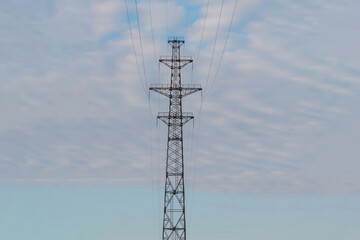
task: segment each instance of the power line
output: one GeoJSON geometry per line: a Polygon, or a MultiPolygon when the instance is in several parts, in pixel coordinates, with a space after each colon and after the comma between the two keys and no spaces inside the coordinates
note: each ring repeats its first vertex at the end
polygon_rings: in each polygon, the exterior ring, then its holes
{"type": "Polygon", "coordinates": [[[127,16],[128,23],[130,35],[131,37],[133,49],[135,57],[137,67],[140,81],[144,90],[145,94],[147,94],[147,89],[146,91],[147,85],[145,81],[145,83],[143,82],[141,73],[136,51],[134,39],[133,35],[130,21],[130,17],[128,9],[127,0],[123,0],[125,1],[125,5],[127,16]]]}
{"type": "Polygon", "coordinates": [[[217,69],[215,73],[215,75],[208,92],[210,92],[216,79],[222,62],[224,54],[227,44],[230,33],[232,26],[233,21],[237,6],[238,0],[236,0],[235,3],[232,14],[231,21],[229,25],[225,42],[220,59],[217,69]]]}
{"type": "Polygon", "coordinates": [[[165,12],[166,16],[166,29],[167,37],[169,37],[169,33],[168,18],[168,0],[166,0],[166,5],[165,3],[166,7],[166,14],[165,12]]]}
{"type": "MultiPolygon", "coordinates": [[[[154,176],[153,178],[154,172],[153,154],[152,135],[152,121],[153,117],[151,111],[150,110],[149,114],[150,136],[150,139],[149,137],[150,143],[150,147],[151,165],[151,173],[152,193],[152,206],[153,212],[152,210],[153,218],[153,222],[154,240],[156,239],[156,225],[155,220],[156,222],[155,211],[154,186],[154,176]]],[[[150,99],[149,102],[149,109],[151,109],[150,104],[150,99]]],[[[150,98],[150,95],[149,96],[150,98]]]]}
{"type": "MultiPolygon", "coordinates": [[[[153,215],[154,221],[153,219],[154,235],[154,239],[158,238],[157,237],[156,231],[158,222],[155,213],[155,206],[154,199],[155,201],[154,190],[154,162],[153,154],[152,133],[152,120],[154,116],[153,115],[151,105],[150,97],[150,93],[149,92],[148,99],[148,105],[150,116],[149,114],[150,130],[150,138],[151,158],[151,166],[152,174],[151,172],[152,178],[151,176],[152,182],[152,191],[153,211],[153,215]]],[[[157,57],[155,45],[154,34],[152,16],[151,4],[151,0],[148,0],[148,5],[150,22],[151,30],[152,42],[155,61],[157,61],[157,57]]],[[[156,179],[156,189],[158,188],[157,183],[158,183],[158,179],[156,179]]],[[[158,161],[157,160],[155,164],[158,168],[158,161]]],[[[157,175],[158,177],[158,172],[159,170],[157,167],[156,173],[157,171],[157,175]]],[[[139,36],[141,37],[140,33],[139,31],[139,36]]],[[[157,199],[157,202],[159,202],[159,199],[157,199]]],[[[137,18],[138,16],[138,11],[137,13],[137,18]]],[[[145,73],[145,69],[144,67],[144,71],[145,73]]],[[[155,195],[158,196],[158,194],[155,195]]],[[[139,19],[138,22],[139,24],[139,19]]],[[[143,60],[144,62],[144,57],[143,60]]],[[[156,133],[157,135],[157,130],[156,133]]]]}
{"type": "MultiPolygon", "coordinates": [[[[139,36],[141,51],[142,62],[144,75],[144,82],[142,79],[141,72],[137,56],[137,52],[136,51],[134,37],[132,31],[129,11],[127,3],[127,1],[125,0],[125,5],[128,23],[132,44],[136,62],[137,67],[140,81],[146,95],[147,92],[146,89],[148,85],[147,81],[144,56],[143,51],[141,32],[140,25],[138,10],[137,4],[137,0],[135,0],[136,13],[139,36]]],[[[150,142],[151,168],[152,174],[151,179],[152,185],[151,183],[152,189],[152,198],[153,214],[154,222],[153,220],[154,232],[154,239],[156,239],[156,230],[155,232],[156,226],[155,228],[156,223],[155,218],[156,220],[154,209],[154,185],[153,170],[154,172],[153,162],[152,129],[152,123],[151,119],[153,119],[153,116],[150,103],[150,93],[148,96],[149,119],[150,127],[150,134],[149,138],[150,142]]],[[[149,1],[149,8],[151,25],[152,35],[153,36],[153,32],[151,15],[151,11],[150,0],[149,1]]],[[[156,59],[156,54],[154,42],[154,38],[153,37],[153,42],[154,52],[155,57],[156,59]]]]}
{"type": "MultiPolygon", "coordinates": [[[[195,153],[194,168],[194,176],[192,188],[193,193],[192,198],[192,203],[193,201],[195,189],[195,186],[197,171],[198,147],[200,131],[200,126],[202,109],[204,101],[204,97],[202,97],[198,116],[198,121],[196,137],[195,153]]],[[[219,18],[213,48],[212,55],[209,67],[209,69],[204,90],[204,96],[205,96],[207,84],[209,79],[212,66],[213,59],[218,36],[219,28],[221,21],[222,13],[224,2],[224,0],[222,0],[222,1],[219,18]]],[[[198,53],[197,58],[199,57],[202,45],[203,37],[205,29],[207,16],[208,12],[209,2],[209,0],[208,0],[206,8],[205,18],[202,33],[201,40],[198,53]]],[[[193,205],[191,205],[190,212],[191,214],[193,205]]],[[[196,67],[196,62],[195,65],[196,67]]]]}
{"type": "Polygon", "coordinates": [[[135,0],[135,4],[136,12],[137,21],[139,36],[140,45],[142,61],[143,68],[144,74],[145,83],[148,88],[146,73],[145,64],[145,63],[143,51],[142,39],[141,34],[140,24],[138,10],[137,4],[137,0],[135,0]]]}
{"type": "Polygon", "coordinates": [[[195,65],[196,68],[197,64],[199,57],[202,46],[203,39],[204,35],[205,29],[207,18],[208,13],[209,3],[210,0],[208,0],[207,3],[206,9],[204,22],[201,36],[199,48],[198,52],[196,56],[195,65]]]}
{"type": "MultiPolygon", "coordinates": [[[[189,10],[190,0],[187,1],[186,15],[185,30],[184,36],[187,37],[187,33],[189,18],[189,10]]],[[[186,45],[184,45],[184,53],[186,50],[186,45]]]]}
{"type": "Polygon", "coordinates": [[[220,10],[220,14],[219,18],[216,32],[215,39],[214,43],[213,48],[211,59],[209,67],[208,75],[207,76],[206,83],[204,89],[204,97],[207,91],[207,87],[209,79],[212,66],[214,55],[215,50],[218,37],[218,34],[221,21],[222,13],[224,2],[224,0],[222,0],[221,8],[220,10]]]}
{"type": "MultiPolygon", "coordinates": [[[[189,202],[193,202],[195,193],[195,187],[197,171],[198,150],[199,137],[200,133],[200,127],[202,108],[204,99],[205,98],[201,97],[201,102],[199,111],[198,116],[197,127],[197,131],[195,131],[195,140],[194,167],[193,175],[192,192],[191,201],[189,202]]],[[[204,22],[201,37],[198,52],[197,54],[194,68],[196,68],[199,58],[202,47],[202,46],[207,19],[209,7],[209,4],[210,0],[208,0],[206,6],[206,8],[204,22]]],[[[190,219],[192,212],[193,204],[191,204],[190,209],[190,219]]],[[[204,87],[204,91],[205,93],[205,89],[204,87]]],[[[193,138],[194,136],[192,136],[192,140],[193,138]]]]}
{"type": "Polygon", "coordinates": [[[188,26],[189,14],[189,10],[190,0],[187,1],[187,6],[186,21],[186,29],[184,30],[186,30],[188,26]]]}
{"type": "Polygon", "coordinates": [[[155,61],[157,61],[157,57],[155,45],[154,35],[153,26],[152,15],[151,4],[151,0],[148,0],[149,12],[150,23],[151,29],[152,40],[153,48],[154,53],[155,61]]]}
{"type": "MultiPolygon", "coordinates": [[[[198,120],[196,138],[195,149],[194,172],[194,176],[192,188],[193,188],[193,193],[191,202],[193,202],[193,201],[195,190],[196,177],[197,171],[196,172],[197,167],[198,153],[198,148],[200,131],[200,127],[202,108],[204,103],[205,97],[205,92],[203,97],[202,97],[199,111],[198,116],[198,120]]],[[[215,81],[220,68],[224,53],[226,48],[232,25],[235,13],[237,8],[238,0],[236,0],[233,10],[230,24],[228,29],[226,38],[225,42],[220,59],[214,78],[210,87],[209,89],[209,93],[215,81]]],[[[190,213],[191,215],[193,205],[191,205],[190,208],[190,213]]],[[[219,21],[220,23],[220,19],[219,17],[219,21]]]]}

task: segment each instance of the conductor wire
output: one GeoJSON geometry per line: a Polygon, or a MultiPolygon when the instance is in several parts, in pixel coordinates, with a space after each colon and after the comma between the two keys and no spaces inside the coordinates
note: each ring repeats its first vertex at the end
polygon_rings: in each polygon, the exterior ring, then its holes
{"type": "Polygon", "coordinates": [[[145,64],[143,50],[142,38],[141,33],[139,17],[137,4],[137,0],[135,0],[135,4],[136,12],[137,21],[139,36],[140,45],[142,61],[143,69],[144,72],[144,76],[146,87],[148,87],[147,79],[146,74],[145,64]]]}
{"type": "Polygon", "coordinates": [[[224,2],[224,0],[222,0],[221,8],[220,10],[220,14],[217,27],[215,39],[213,47],[213,49],[210,64],[205,86],[204,91],[204,97],[207,91],[207,87],[210,76],[211,69],[212,67],[213,61],[216,45],[217,42],[219,29],[221,21],[222,14],[224,2]]]}
{"type": "Polygon", "coordinates": [[[140,69],[140,66],[138,61],[137,54],[135,46],[134,38],[133,35],[130,21],[130,17],[128,9],[127,0],[124,0],[125,4],[125,5],[127,16],[128,23],[129,29],[130,34],[132,42],[133,50],[135,57],[137,67],[140,81],[142,86],[145,93],[146,94],[147,94],[147,90],[146,81],[144,84],[144,80],[143,82],[141,73],[140,69]]]}
{"type": "Polygon", "coordinates": [[[154,34],[153,26],[152,15],[151,4],[151,0],[148,0],[149,14],[150,22],[151,30],[152,40],[154,55],[155,59],[155,63],[157,61],[157,57],[155,45],[154,34]]]}
{"type": "Polygon", "coordinates": [[[215,75],[212,81],[208,92],[210,92],[216,79],[221,65],[228,41],[228,40],[232,26],[234,17],[236,11],[238,0],[236,0],[235,3],[232,14],[231,21],[229,25],[225,42],[221,55],[218,66],[216,70],[215,75]]]}
{"type": "Polygon", "coordinates": [[[207,17],[208,13],[209,3],[210,0],[207,1],[207,2],[205,15],[203,27],[201,36],[200,43],[197,55],[196,56],[195,66],[194,67],[198,66],[197,65],[197,64],[199,57],[202,46],[204,34],[206,25],[207,17]]]}

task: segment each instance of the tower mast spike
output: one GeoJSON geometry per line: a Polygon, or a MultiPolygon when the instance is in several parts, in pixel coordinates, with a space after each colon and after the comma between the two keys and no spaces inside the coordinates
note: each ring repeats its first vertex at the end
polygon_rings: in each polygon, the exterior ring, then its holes
{"type": "Polygon", "coordinates": [[[189,121],[194,118],[192,113],[183,112],[182,107],[182,98],[191,94],[202,90],[201,86],[197,84],[182,84],[181,77],[181,69],[193,61],[191,57],[181,57],[180,48],[185,42],[183,38],[173,37],[167,41],[172,47],[172,55],[168,57],[160,57],[159,62],[171,68],[170,84],[151,84],[149,89],[169,98],[169,113],[160,112],[157,118],[164,122],[168,127],[166,167],[165,192],[164,197],[164,206],[163,227],[162,240],[186,240],[185,200],[184,167],[183,142],[183,126],[189,121]]]}

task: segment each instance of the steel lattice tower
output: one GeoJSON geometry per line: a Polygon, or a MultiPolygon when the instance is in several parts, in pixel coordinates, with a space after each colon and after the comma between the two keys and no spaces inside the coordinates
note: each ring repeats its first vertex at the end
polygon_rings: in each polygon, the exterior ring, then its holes
{"type": "Polygon", "coordinates": [[[163,226],[162,240],[186,240],[185,202],[184,169],[183,140],[183,126],[189,121],[194,118],[192,113],[182,111],[182,98],[198,91],[202,90],[201,86],[193,84],[181,84],[181,69],[193,61],[191,57],[180,57],[180,49],[184,42],[183,38],[173,37],[175,38],[169,38],[168,42],[172,47],[172,56],[166,57],[161,57],[158,61],[171,69],[170,84],[151,84],[149,89],[169,98],[169,112],[159,112],[157,118],[164,122],[168,127],[166,170],[163,226]]]}

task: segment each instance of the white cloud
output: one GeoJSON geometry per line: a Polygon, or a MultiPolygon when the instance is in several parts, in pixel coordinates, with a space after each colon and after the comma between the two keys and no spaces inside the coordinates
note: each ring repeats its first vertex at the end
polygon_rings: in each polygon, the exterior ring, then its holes
{"type": "MultiPolygon", "coordinates": [[[[354,109],[360,101],[358,94],[359,90],[358,44],[360,35],[356,25],[358,5],[351,0],[340,2],[334,1],[240,1],[238,7],[232,31],[218,77],[211,92],[206,97],[201,116],[200,140],[197,146],[197,120],[194,129],[193,145],[190,123],[185,129],[187,147],[193,149],[187,164],[197,166],[196,189],[215,191],[254,192],[311,192],[334,193],[360,191],[359,179],[353,167],[359,155],[352,147],[360,138],[353,132],[344,131],[349,125],[355,129],[360,112],[354,109]],[[340,166],[342,173],[335,173],[340,166]],[[350,153],[342,159],[342,153],[350,153]]],[[[1,87],[0,108],[3,113],[0,129],[1,169],[1,183],[66,184],[117,184],[131,186],[148,186],[153,171],[163,167],[165,128],[161,130],[161,162],[155,162],[152,171],[149,138],[153,138],[153,157],[157,155],[157,128],[153,125],[150,137],[147,96],[142,89],[130,36],[123,1],[63,1],[50,4],[39,2],[24,6],[18,2],[1,3],[2,17],[0,24],[0,51],[3,57],[0,63],[1,87]],[[119,33],[115,38],[110,37],[114,32],[119,33]],[[105,37],[109,39],[100,44],[105,37]]],[[[187,37],[186,55],[197,56],[205,14],[206,1],[195,1],[191,6],[192,24],[185,31],[186,5],[168,0],[168,23],[166,23],[165,5],[162,0],[151,1],[156,56],[168,55],[170,50],[166,43],[166,27],[187,37]]],[[[209,10],[203,47],[195,68],[193,81],[205,85],[217,26],[220,3],[211,1],[209,10]]],[[[148,1],[139,1],[138,7],[141,26],[143,50],[148,83],[157,83],[159,74],[153,48],[148,1]]],[[[213,66],[210,72],[210,87],[217,67],[231,17],[234,1],[225,1],[213,66]]],[[[134,4],[128,0],[132,28],[141,72],[144,81],[134,4]]],[[[198,111],[200,98],[197,94],[184,102],[185,111],[198,111]]],[[[152,111],[166,111],[166,100],[152,95],[152,111]]],[[[190,82],[191,66],[183,72],[184,82],[190,82]]],[[[161,67],[161,81],[167,81],[169,72],[161,67]]],[[[193,167],[188,174],[190,180],[196,179],[193,167]]]]}

